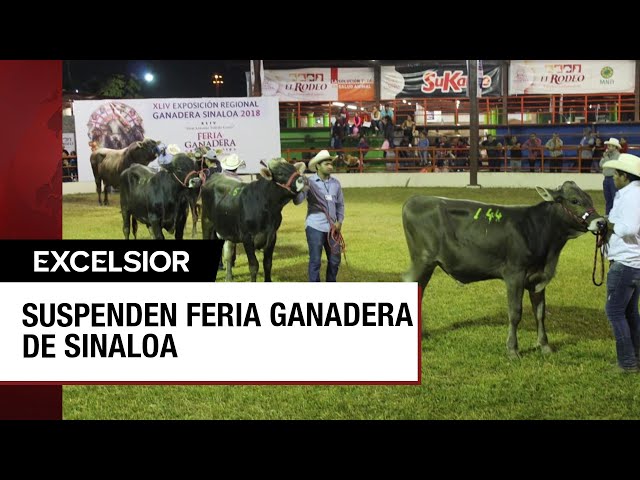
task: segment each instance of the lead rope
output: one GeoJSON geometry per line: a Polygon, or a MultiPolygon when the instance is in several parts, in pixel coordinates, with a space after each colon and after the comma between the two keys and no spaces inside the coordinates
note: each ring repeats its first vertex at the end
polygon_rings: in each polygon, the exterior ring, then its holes
{"type": "Polygon", "coordinates": [[[596,242],[594,256],[594,263],[592,273],[592,281],[595,286],[602,286],[604,279],[604,255],[606,247],[605,244],[605,240],[607,232],[605,227],[605,229],[597,233],[596,234],[596,242]],[[600,283],[596,283],[596,278],[597,262],[598,252],[600,252],[600,265],[601,269],[600,276],[600,283]]]}

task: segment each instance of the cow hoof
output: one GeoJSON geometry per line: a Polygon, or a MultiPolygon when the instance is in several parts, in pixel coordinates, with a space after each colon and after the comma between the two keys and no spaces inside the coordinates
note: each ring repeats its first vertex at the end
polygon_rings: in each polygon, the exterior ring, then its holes
{"type": "Polygon", "coordinates": [[[545,344],[547,345],[540,345],[541,352],[545,355],[551,354],[553,353],[553,349],[549,346],[551,345],[545,344]]]}
{"type": "Polygon", "coordinates": [[[508,357],[512,360],[519,360],[521,357],[518,351],[509,349],[508,352],[508,357]]]}

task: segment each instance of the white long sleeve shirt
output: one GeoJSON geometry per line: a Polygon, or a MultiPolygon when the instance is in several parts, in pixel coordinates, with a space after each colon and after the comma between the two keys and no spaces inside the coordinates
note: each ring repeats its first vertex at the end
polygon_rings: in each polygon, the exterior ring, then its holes
{"type": "Polygon", "coordinates": [[[608,243],[608,258],[615,261],[634,268],[640,268],[640,181],[634,181],[616,192],[614,200],[614,205],[609,215],[609,220],[614,226],[614,230],[608,243]]]}

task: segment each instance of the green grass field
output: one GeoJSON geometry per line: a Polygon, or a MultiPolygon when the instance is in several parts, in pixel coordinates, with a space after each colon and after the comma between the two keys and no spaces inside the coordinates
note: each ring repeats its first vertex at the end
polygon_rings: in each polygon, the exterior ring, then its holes
{"type": "MultiPolygon", "coordinates": [[[[508,326],[505,287],[501,281],[488,281],[462,286],[437,269],[425,294],[423,316],[429,336],[423,342],[422,386],[64,386],[64,418],[69,419],[629,419],[640,418],[640,376],[618,374],[615,365],[615,344],[604,310],[606,287],[595,287],[591,280],[595,238],[589,233],[569,242],[561,254],[556,276],[547,289],[547,331],[554,354],[543,356],[536,347],[536,326],[526,295],[519,337],[521,360],[508,360],[505,345],[508,326]]],[[[343,231],[347,247],[347,263],[340,266],[340,282],[399,281],[409,262],[401,221],[401,205],[411,194],[431,194],[503,204],[534,204],[541,200],[534,190],[498,189],[471,190],[442,188],[370,188],[345,190],[346,216],[343,231]]],[[[114,195],[112,207],[98,207],[96,194],[64,196],[63,205],[63,235],[64,239],[122,238],[118,194],[114,195]]],[[[273,281],[306,281],[307,249],[304,231],[305,206],[287,205],[274,256],[273,281]]],[[[246,257],[239,247],[234,281],[249,280],[246,257]]],[[[604,211],[602,192],[590,192],[600,213],[604,211]]],[[[146,228],[142,225],[140,238],[150,238],[146,228]]]]}

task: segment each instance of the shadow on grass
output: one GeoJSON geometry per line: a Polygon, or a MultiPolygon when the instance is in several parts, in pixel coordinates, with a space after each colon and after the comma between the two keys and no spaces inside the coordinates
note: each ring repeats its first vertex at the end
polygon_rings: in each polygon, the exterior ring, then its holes
{"type": "MultiPolygon", "coordinates": [[[[606,340],[610,338],[611,334],[604,310],[604,304],[602,309],[579,307],[560,307],[548,306],[545,324],[551,347],[555,351],[569,345],[573,345],[584,340],[606,340]],[[567,338],[553,340],[559,334],[564,334],[567,338]]],[[[446,326],[435,328],[429,328],[428,319],[423,316],[423,339],[436,339],[458,329],[467,328],[471,329],[488,326],[493,327],[503,327],[503,332],[506,339],[509,324],[506,309],[504,313],[456,321],[446,326]]],[[[537,332],[537,325],[531,313],[523,318],[518,327],[518,331],[537,332]]],[[[538,350],[533,347],[521,349],[521,353],[527,353],[538,350]]]]}

